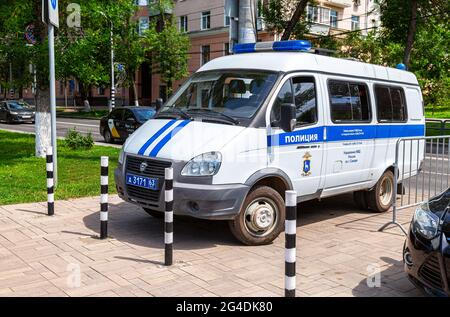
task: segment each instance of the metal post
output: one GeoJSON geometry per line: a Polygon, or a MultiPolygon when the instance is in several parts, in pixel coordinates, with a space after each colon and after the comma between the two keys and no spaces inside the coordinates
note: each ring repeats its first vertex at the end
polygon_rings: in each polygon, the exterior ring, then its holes
{"type": "Polygon", "coordinates": [[[173,168],[166,168],[165,171],[165,218],[164,231],[165,253],[165,265],[168,266],[172,265],[173,261],[173,168]]]}
{"type": "Polygon", "coordinates": [[[297,195],[296,191],[286,191],[285,194],[286,207],[285,226],[285,297],[295,297],[296,283],[296,244],[297,212],[297,195]]]}
{"type": "Polygon", "coordinates": [[[107,235],[108,215],[108,172],[109,158],[105,156],[101,156],[101,175],[100,179],[101,187],[101,201],[100,206],[101,204],[100,219],[100,239],[106,239],[108,234],[107,235]]]}
{"type": "MultiPolygon", "coordinates": [[[[404,146],[405,142],[405,141],[401,139],[399,139],[396,144],[395,156],[394,171],[394,175],[393,198],[393,203],[392,201],[393,212],[392,221],[385,224],[377,231],[383,231],[390,225],[395,225],[399,227],[406,236],[408,234],[407,233],[403,226],[399,223],[397,221],[397,203],[398,185],[399,165],[398,167],[399,155],[399,146],[402,141],[404,146]]],[[[404,168],[404,162],[405,150],[403,150],[403,159],[402,174],[403,176],[404,168]]],[[[403,177],[402,182],[404,179],[403,177]]]]}
{"type": "Polygon", "coordinates": [[[256,43],[255,24],[254,26],[253,20],[255,15],[253,14],[254,7],[251,0],[240,0],[239,3],[239,22],[238,20],[239,26],[239,43],[256,43]]]}
{"type": "Polygon", "coordinates": [[[110,21],[111,25],[110,34],[111,56],[111,83],[110,98],[111,98],[109,111],[111,112],[115,107],[115,80],[114,55],[115,55],[114,50],[113,28],[113,23],[114,22],[110,21]]]}
{"type": "Polygon", "coordinates": [[[51,123],[51,140],[53,151],[54,176],[55,186],[57,186],[58,177],[57,168],[57,147],[56,124],[56,104],[55,71],[55,67],[54,44],[54,27],[52,24],[48,24],[48,35],[49,57],[49,63],[50,95],[50,101],[51,123]]]}
{"type": "Polygon", "coordinates": [[[53,168],[54,168],[53,161],[53,152],[52,147],[47,148],[46,158],[46,162],[47,182],[47,199],[48,215],[50,216],[54,215],[54,175],[53,168]]]}

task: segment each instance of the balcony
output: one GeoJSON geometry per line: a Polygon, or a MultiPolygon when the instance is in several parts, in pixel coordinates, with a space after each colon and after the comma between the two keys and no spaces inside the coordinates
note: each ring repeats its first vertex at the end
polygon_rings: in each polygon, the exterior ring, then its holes
{"type": "Polygon", "coordinates": [[[325,2],[327,2],[331,5],[336,6],[334,7],[339,7],[344,8],[352,6],[354,1],[352,0],[329,0],[325,2]]]}

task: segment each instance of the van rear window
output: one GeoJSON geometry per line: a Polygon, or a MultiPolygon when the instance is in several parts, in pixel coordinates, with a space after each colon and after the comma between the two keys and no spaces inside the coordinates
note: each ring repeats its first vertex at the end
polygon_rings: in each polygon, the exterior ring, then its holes
{"type": "Polygon", "coordinates": [[[368,90],[367,86],[362,83],[357,83],[344,81],[330,80],[328,83],[329,92],[330,96],[331,118],[334,123],[358,122],[362,123],[371,121],[371,113],[368,90]]]}
{"type": "Polygon", "coordinates": [[[406,104],[405,97],[403,89],[397,87],[383,86],[379,85],[375,85],[375,93],[377,110],[378,120],[380,122],[407,122],[407,117],[406,104]]]}

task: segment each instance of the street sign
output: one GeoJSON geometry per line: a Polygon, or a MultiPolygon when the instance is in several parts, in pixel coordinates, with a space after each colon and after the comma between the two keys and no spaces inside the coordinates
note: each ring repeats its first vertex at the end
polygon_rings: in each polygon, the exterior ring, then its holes
{"type": "Polygon", "coordinates": [[[50,24],[56,27],[59,27],[59,15],[58,0],[42,0],[42,21],[47,24],[50,24]]]}
{"type": "Polygon", "coordinates": [[[26,27],[25,32],[25,38],[27,42],[29,45],[33,45],[37,42],[35,34],[35,28],[33,24],[30,24],[26,27]]]}

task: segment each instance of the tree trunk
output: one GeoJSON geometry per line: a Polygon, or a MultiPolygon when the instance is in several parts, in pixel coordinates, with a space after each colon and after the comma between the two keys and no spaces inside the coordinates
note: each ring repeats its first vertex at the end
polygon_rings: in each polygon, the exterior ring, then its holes
{"type": "Polygon", "coordinates": [[[134,104],[135,106],[139,106],[138,94],[137,87],[135,79],[135,75],[136,74],[132,73],[132,84],[133,92],[134,104]]]}
{"type": "Polygon", "coordinates": [[[403,60],[403,64],[405,64],[409,69],[411,53],[414,42],[415,32],[416,34],[417,20],[417,13],[418,1],[416,0],[412,0],[411,3],[411,16],[405,48],[403,60]]]}
{"type": "Polygon", "coordinates": [[[300,18],[304,13],[309,0],[300,0],[294,13],[291,19],[286,27],[281,39],[282,41],[289,40],[292,33],[300,18]]]}
{"type": "Polygon", "coordinates": [[[35,139],[36,143],[35,150],[37,157],[45,157],[47,150],[51,145],[51,123],[50,106],[50,102],[49,89],[42,90],[38,87],[36,91],[35,104],[36,104],[35,125],[35,139]]]}
{"type": "Polygon", "coordinates": [[[86,90],[86,86],[84,84],[80,83],[80,90],[81,98],[83,103],[83,107],[84,107],[83,111],[88,112],[92,111],[91,110],[90,104],[88,98],[88,94],[86,90]]]}

